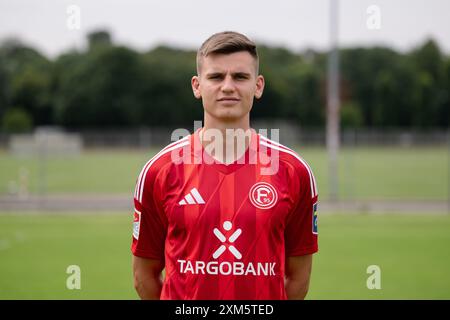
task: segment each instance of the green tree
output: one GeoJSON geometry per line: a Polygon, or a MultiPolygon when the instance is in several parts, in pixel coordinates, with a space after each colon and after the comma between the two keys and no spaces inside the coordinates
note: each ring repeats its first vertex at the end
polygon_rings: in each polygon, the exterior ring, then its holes
{"type": "Polygon", "coordinates": [[[378,78],[378,85],[382,87],[388,93],[390,89],[386,88],[386,85],[392,86],[393,82],[388,71],[401,62],[401,56],[392,50],[386,48],[376,47],[374,48],[365,48],[343,49],[341,52],[341,75],[347,85],[348,91],[348,98],[356,102],[361,109],[364,125],[370,127],[378,126],[384,123],[384,118],[385,112],[381,112],[382,118],[380,114],[379,108],[391,108],[392,106],[389,102],[379,99],[376,87],[376,79],[378,78]]]}
{"type": "Polygon", "coordinates": [[[344,129],[353,129],[362,127],[363,123],[363,119],[360,107],[354,102],[350,101],[348,102],[343,104],[340,111],[341,113],[341,127],[344,129]]]}
{"type": "MultiPolygon", "coordinates": [[[[174,126],[192,126],[192,120],[200,120],[203,116],[201,100],[194,99],[190,85],[191,77],[196,73],[195,66],[196,52],[161,45],[144,53],[140,53],[125,47],[115,45],[108,31],[98,30],[88,34],[88,51],[66,51],[52,62],[34,49],[15,40],[7,40],[0,45],[0,120],[11,111],[17,118],[17,113],[13,106],[20,106],[23,113],[29,117],[33,125],[56,124],[72,128],[101,127],[174,126]]],[[[366,48],[347,48],[341,50],[341,77],[340,82],[342,105],[341,114],[343,127],[365,126],[378,128],[395,127],[415,128],[448,127],[450,119],[450,58],[443,54],[435,41],[428,40],[409,53],[399,53],[391,49],[382,47],[366,48]]],[[[262,99],[256,100],[252,112],[252,119],[286,119],[302,126],[325,126],[327,52],[317,52],[310,50],[304,53],[296,53],[284,48],[269,47],[259,44],[261,72],[266,78],[266,86],[262,99]]]]}
{"type": "Polygon", "coordinates": [[[417,88],[417,104],[415,105],[413,117],[413,124],[418,127],[431,127],[437,125],[448,126],[448,118],[444,116],[449,113],[446,110],[448,98],[448,84],[446,80],[445,67],[445,61],[437,43],[432,40],[427,40],[424,44],[412,52],[410,58],[417,70],[416,82],[417,88]]]}
{"type": "Polygon", "coordinates": [[[11,108],[6,111],[3,117],[2,122],[2,127],[3,131],[10,133],[19,133],[28,132],[32,129],[33,125],[32,118],[27,112],[20,108],[11,108]]]}
{"type": "Polygon", "coordinates": [[[0,115],[4,112],[11,106],[19,105],[31,116],[35,124],[49,124],[53,123],[53,109],[51,95],[51,62],[38,52],[31,48],[26,46],[15,40],[8,40],[1,45],[0,50],[0,59],[2,66],[0,69],[0,87],[1,89],[0,98],[4,111],[0,111],[0,115]]]}
{"type": "Polygon", "coordinates": [[[109,32],[105,30],[99,30],[91,32],[87,35],[89,47],[89,50],[94,50],[98,48],[108,47],[112,45],[112,41],[111,36],[109,32]]]}
{"type": "Polygon", "coordinates": [[[203,120],[203,111],[201,100],[196,100],[193,95],[190,83],[192,76],[196,74],[195,59],[197,53],[190,51],[185,51],[172,48],[165,46],[159,46],[144,54],[142,58],[143,63],[145,83],[141,98],[143,102],[141,106],[142,124],[152,126],[177,125],[192,127],[193,120],[203,120]]]}
{"type": "Polygon", "coordinates": [[[58,70],[56,95],[58,120],[62,125],[70,127],[111,127],[128,126],[138,123],[140,116],[138,112],[140,107],[139,97],[142,84],[142,71],[138,53],[124,47],[105,47],[101,49],[90,51],[85,54],[73,54],[60,57],[56,63],[56,69],[58,70]]]}

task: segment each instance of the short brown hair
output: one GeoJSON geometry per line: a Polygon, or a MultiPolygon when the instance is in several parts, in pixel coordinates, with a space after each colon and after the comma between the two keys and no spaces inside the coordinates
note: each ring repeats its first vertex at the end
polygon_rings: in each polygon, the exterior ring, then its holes
{"type": "Polygon", "coordinates": [[[246,51],[250,53],[254,58],[256,62],[256,73],[258,73],[259,65],[259,59],[255,43],[253,42],[244,35],[237,32],[229,31],[226,31],[214,34],[207,39],[201,46],[197,52],[197,56],[196,60],[197,64],[197,73],[200,74],[201,63],[203,58],[211,54],[229,54],[242,51],[246,51]]]}

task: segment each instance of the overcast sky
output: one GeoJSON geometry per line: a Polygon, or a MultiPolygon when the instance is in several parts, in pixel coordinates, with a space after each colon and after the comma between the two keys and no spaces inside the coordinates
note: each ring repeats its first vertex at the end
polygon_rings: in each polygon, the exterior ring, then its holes
{"type": "MultiPolygon", "coordinates": [[[[244,33],[254,40],[272,45],[285,46],[294,50],[302,50],[308,48],[323,50],[329,47],[329,0],[228,0],[224,1],[208,0],[57,0],[0,0],[0,40],[14,36],[37,48],[47,55],[53,57],[70,48],[83,48],[86,44],[85,40],[86,34],[98,28],[109,29],[115,42],[133,47],[138,50],[147,50],[159,44],[168,44],[173,46],[195,49],[212,33],[225,30],[234,30],[244,33]],[[79,20],[75,11],[70,11],[71,4],[79,8],[79,20]],[[74,29],[76,21],[80,22],[79,29],[74,29]]],[[[450,0],[340,0],[339,19],[339,41],[342,46],[362,46],[383,45],[390,46],[397,50],[406,51],[420,44],[428,37],[433,37],[447,54],[450,54],[450,0]]]]}

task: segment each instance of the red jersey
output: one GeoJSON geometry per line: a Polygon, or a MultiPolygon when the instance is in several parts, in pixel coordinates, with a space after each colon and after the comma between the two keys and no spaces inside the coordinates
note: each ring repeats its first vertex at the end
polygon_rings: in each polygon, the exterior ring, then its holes
{"type": "Polygon", "coordinates": [[[228,165],[214,161],[202,148],[197,129],[195,133],[169,145],[153,157],[143,168],[138,178],[134,196],[135,205],[132,253],[139,257],[159,259],[165,262],[165,277],[160,299],[264,299],[271,300],[287,298],[284,285],[285,257],[313,254],[318,250],[317,237],[317,188],[313,173],[307,163],[292,150],[253,132],[251,142],[243,157],[228,165]]]}

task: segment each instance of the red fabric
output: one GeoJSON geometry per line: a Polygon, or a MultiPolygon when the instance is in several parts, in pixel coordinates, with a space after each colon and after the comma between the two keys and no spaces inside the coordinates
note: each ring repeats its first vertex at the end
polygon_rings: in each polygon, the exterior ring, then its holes
{"type": "Polygon", "coordinates": [[[249,147],[243,158],[230,165],[211,163],[213,159],[205,154],[198,139],[198,131],[186,140],[189,144],[180,142],[162,152],[146,165],[137,183],[137,190],[141,191],[142,199],[135,193],[135,208],[140,214],[138,240],[133,235],[132,250],[134,255],[147,258],[165,259],[166,275],[160,299],[286,299],[284,284],[284,273],[285,257],[315,253],[318,249],[317,234],[313,233],[313,206],[317,201],[317,192],[314,179],[308,165],[293,155],[291,150],[273,143],[254,133],[249,147]],[[266,167],[262,153],[278,162],[276,173],[271,175],[262,174],[262,169],[266,167]],[[189,159],[190,163],[174,163],[174,154],[189,159]],[[203,163],[197,163],[203,154],[203,163]],[[223,245],[223,252],[217,251],[223,245]]]}

